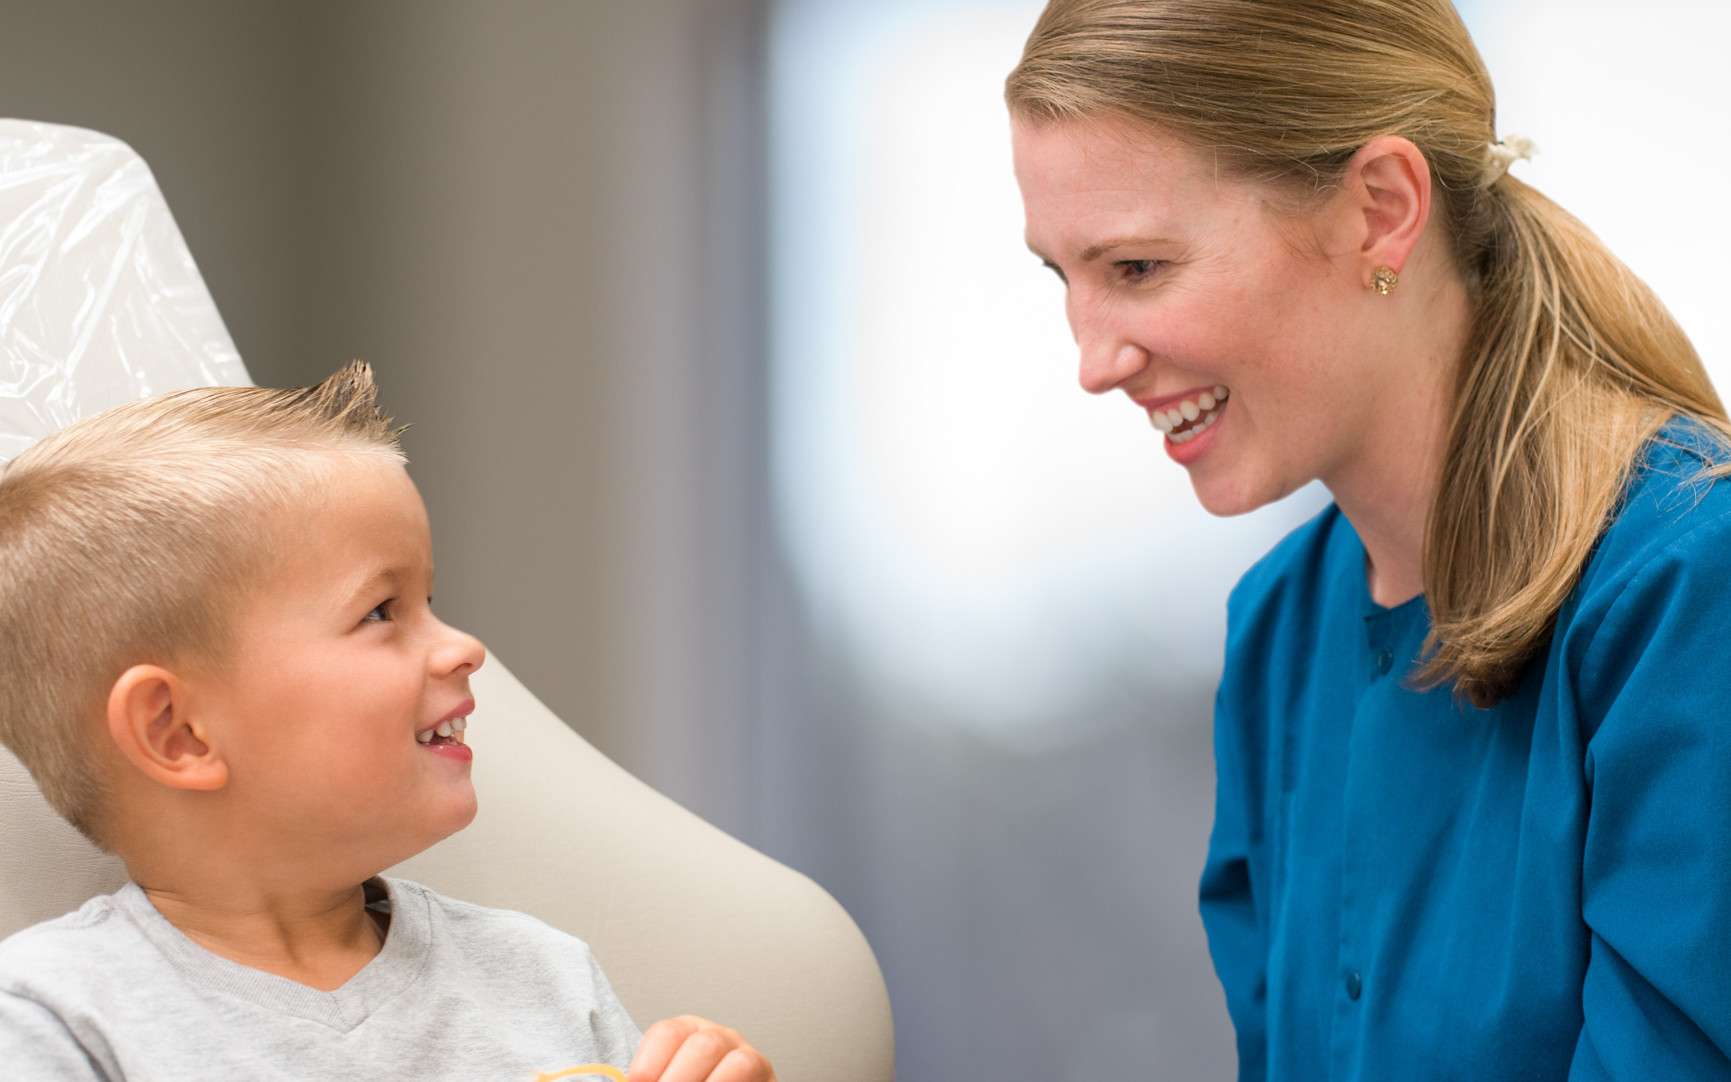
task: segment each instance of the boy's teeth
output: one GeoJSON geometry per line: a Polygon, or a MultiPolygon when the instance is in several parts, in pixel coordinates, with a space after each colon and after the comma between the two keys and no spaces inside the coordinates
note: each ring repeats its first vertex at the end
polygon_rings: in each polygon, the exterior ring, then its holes
{"type": "Polygon", "coordinates": [[[464,744],[464,733],[467,727],[467,717],[456,717],[441,722],[434,727],[416,732],[415,736],[416,742],[426,745],[438,740],[452,741],[464,744]]]}

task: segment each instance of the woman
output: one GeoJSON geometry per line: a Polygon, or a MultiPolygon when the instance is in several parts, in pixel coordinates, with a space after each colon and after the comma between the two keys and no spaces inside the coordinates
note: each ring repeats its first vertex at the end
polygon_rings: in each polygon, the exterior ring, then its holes
{"type": "Polygon", "coordinates": [[[1233,591],[1215,722],[1218,808],[1200,888],[1202,916],[1236,1033],[1243,1079],[1731,1078],[1731,662],[1731,484],[1731,425],[1693,347],[1657,299],[1578,222],[1506,170],[1531,144],[1495,136],[1492,83],[1457,13],[1442,0],[1052,0],[1006,85],[1030,247],[1063,279],[1085,389],[1123,392],[1145,411],[1211,513],[1242,514],[1320,478],[1335,502],[1251,569],[1233,591]]]}

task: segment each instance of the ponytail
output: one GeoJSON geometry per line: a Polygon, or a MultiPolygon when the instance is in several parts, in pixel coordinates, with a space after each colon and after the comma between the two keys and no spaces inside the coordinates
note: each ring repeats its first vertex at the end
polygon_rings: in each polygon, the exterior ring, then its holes
{"type": "MultiPolygon", "coordinates": [[[[1457,694],[1482,708],[1513,692],[1525,663],[1546,644],[1555,618],[1612,515],[1642,446],[1678,411],[1699,418],[1731,449],[1731,424],[1691,342],[1655,295],[1580,222],[1537,190],[1509,175],[1484,190],[1485,237],[1476,257],[1466,254],[1476,313],[1457,389],[1438,492],[1430,514],[1424,565],[1425,590],[1433,618],[1425,665],[1412,679],[1423,689],[1453,680],[1457,694]]],[[[1704,471],[1713,477],[1731,473],[1729,463],[1704,471]]]]}

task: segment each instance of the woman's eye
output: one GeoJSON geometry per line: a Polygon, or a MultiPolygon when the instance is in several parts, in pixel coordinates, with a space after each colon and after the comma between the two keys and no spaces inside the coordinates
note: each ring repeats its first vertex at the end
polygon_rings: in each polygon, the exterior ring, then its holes
{"type": "Polygon", "coordinates": [[[1132,282],[1139,281],[1149,276],[1159,267],[1163,265],[1162,261],[1156,260],[1143,259],[1118,261],[1113,265],[1121,271],[1122,280],[1132,282]]]}

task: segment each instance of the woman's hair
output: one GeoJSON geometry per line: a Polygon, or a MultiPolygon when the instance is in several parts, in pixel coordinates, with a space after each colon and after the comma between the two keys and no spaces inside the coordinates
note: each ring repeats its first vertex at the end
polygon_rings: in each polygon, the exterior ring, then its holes
{"type": "Polygon", "coordinates": [[[368,364],[356,360],[312,388],[211,387],[180,391],[116,407],[80,421],[34,445],[0,470],[0,737],[31,772],[50,805],[96,844],[105,847],[103,760],[92,740],[113,684],[129,666],[146,662],[219,672],[228,664],[233,613],[278,563],[280,516],[315,506],[330,467],[357,454],[403,463],[399,433],[378,408],[376,387],[368,364]]]}
{"type": "MultiPolygon", "coordinates": [[[[1428,161],[1437,194],[1434,202],[1473,306],[1472,325],[1455,385],[1440,485],[1427,522],[1423,585],[1434,623],[1415,685],[1426,689],[1452,680],[1456,694],[1483,708],[1514,691],[1527,661],[1549,640],[1555,617],[1614,512],[1637,455],[1674,412],[1695,416],[1731,448],[1731,423],[1692,344],[1655,295],[1579,221],[1530,186],[1492,166],[1496,103],[1488,71],[1449,0],[1051,0],[1005,85],[1007,103],[1018,120],[1037,123],[1112,116],[1147,123],[1215,157],[1223,173],[1264,184],[1291,214],[1313,207],[1337,189],[1350,158],[1373,137],[1392,133],[1413,141],[1428,161]]],[[[1731,473],[1730,463],[1703,471],[1703,476],[1731,473]]]]}

